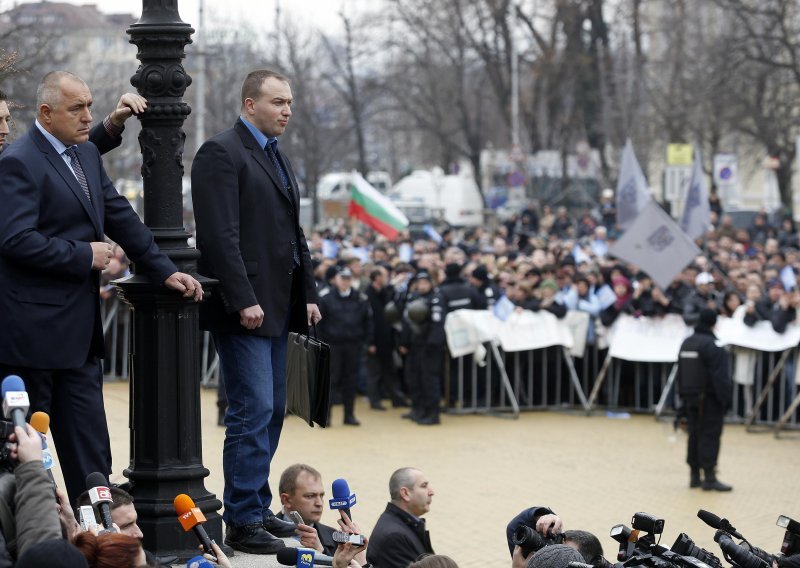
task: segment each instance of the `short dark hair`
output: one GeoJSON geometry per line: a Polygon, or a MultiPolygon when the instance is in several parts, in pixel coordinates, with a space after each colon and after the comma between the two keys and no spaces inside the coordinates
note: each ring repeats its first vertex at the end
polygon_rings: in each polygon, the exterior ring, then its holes
{"type": "Polygon", "coordinates": [[[266,69],[260,69],[249,72],[242,85],[241,94],[241,104],[243,108],[246,99],[258,100],[261,95],[261,88],[263,84],[267,79],[272,78],[288,83],[288,78],[278,72],[266,69]]]}
{"type": "Polygon", "coordinates": [[[8,97],[4,91],[0,90],[0,102],[9,100],[8,99],[8,97]]]}
{"type": "Polygon", "coordinates": [[[568,530],[564,532],[564,540],[575,543],[578,551],[583,557],[586,563],[596,566],[604,566],[603,555],[603,548],[598,538],[593,534],[587,531],[581,530],[568,530]]]}
{"type": "Polygon", "coordinates": [[[316,479],[321,479],[321,473],[310,465],[298,463],[287,467],[281,475],[278,487],[279,494],[285,493],[290,495],[293,494],[296,489],[297,484],[296,483],[297,478],[302,472],[306,472],[316,479]]]}
{"type": "MultiPolygon", "coordinates": [[[[112,499],[111,510],[114,510],[122,506],[133,504],[133,497],[124,490],[118,487],[111,486],[109,488],[112,499]]],[[[77,502],[77,507],[91,505],[91,501],[88,490],[79,495],[77,502]]]]}

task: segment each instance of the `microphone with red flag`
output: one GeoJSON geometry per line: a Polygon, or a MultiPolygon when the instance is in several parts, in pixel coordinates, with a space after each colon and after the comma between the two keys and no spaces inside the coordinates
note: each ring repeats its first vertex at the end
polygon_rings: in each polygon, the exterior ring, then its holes
{"type": "Polygon", "coordinates": [[[111,505],[113,500],[106,477],[101,472],[93,472],[88,475],[86,479],[86,484],[92,507],[100,514],[101,521],[105,529],[114,532],[119,532],[113,525],[111,514],[111,505]]]}

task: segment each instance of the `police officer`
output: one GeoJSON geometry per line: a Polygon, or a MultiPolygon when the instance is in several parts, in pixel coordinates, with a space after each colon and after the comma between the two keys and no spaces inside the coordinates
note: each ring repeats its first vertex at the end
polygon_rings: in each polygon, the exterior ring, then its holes
{"type": "MultiPolygon", "coordinates": [[[[352,272],[347,267],[340,267],[331,288],[320,292],[320,310],[324,317],[320,324],[320,332],[324,340],[331,345],[330,373],[332,389],[339,390],[344,408],[344,425],[360,426],[354,414],[357,375],[361,352],[365,343],[374,341],[372,312],[367,297],[363,294],[352,288],[352,272]]],[[[375,353],[375,345],[370,343],[367,348],[369,353],[375,353]]]]}
{"type": "MultiPolygon", "coordinates": [[[[444,304],[444,315],[460,309],[480,309],[484,304],[477,288],[473,286],[462,277],[462,265],[457,263],[448,263],[445,267],[445,279],[439,284],[439,291],[444,304]]],[[[449,361],[449,402],[451,406],[456,402],[458,390],[458,376],[459,372],[458,360],[451,357],[449,361]]],[[[472,365],[472,355],[463,357],[462,369],[470,369],[472,365]]],[[[469,398],[467,390],[471,387],[471,383],[467,381],[462,387],[466,399],[469,398]]]]}
{"type": "Polygon", "coordinates": [[[405,368],[406,372],[406,380],[411,401],[411,411],[403,417],[413,419],[419,425],[434,425],[440,423],[439,412],[444,351],[444,308],[441,296],[435,289],[431,276],[427,271],[422,270],[417,273],[414,282],[414,292],[406,304],[403,319],[403,330],[400,343],[400,352],[407,355],[405,368]]]}
{"type": "Polygon", "coordinates": [[[718,346],[713,331],[717,318],[716,311],[704,307],[700,312],[694,334],[684,341],[680,350],[678,372],[678,391],[688,423],[688,445],[687,462],[691,469],[690,488],[700,487],[704,490],[731,491],[732,487],[719,481],[715,474],[725,413],[732,400],[732,383],[729,371],[729,359],[724,349],[718,346]],[[701,468],[704,477],[701,481],[701,468]]]}
{"type": "Polygon", "coordinates": [[[499,288],[493,284],[486,265],[478,265],[472,272],[469,280],[470,284],[478,290],[480,301],[476,309],[491,309],[499,298],[501,294],[499,288]]]}

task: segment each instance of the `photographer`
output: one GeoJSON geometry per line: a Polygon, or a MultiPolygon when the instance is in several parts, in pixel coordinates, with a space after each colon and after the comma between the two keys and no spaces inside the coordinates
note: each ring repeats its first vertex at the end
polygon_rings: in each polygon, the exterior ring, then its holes
{"type": "Polygon", "coordinates": [[[531,563],[534,556],[539,550],[562,544],[566,545],[579,553],[581,557],[579,561],[598,567],[606,567],[608,563],[603,556],[602,546],[598,538],[590,532],[581,530],[571,530],[563,531],[563,523],[559,516],[547,507],[535,506],[523,511],[508,523],[506,531],[509,548],[512,555],[512,568],[523,568],[531,563]],[[538,539],[529,532],[523,529],[527,528],[542,536],[538,539]],[[521,544],[514,544],[521,541],[521,544]]]}
{"type": "Polygon", "coordinates": [[[11,443],[9,457],[12,462],[19,462],[15,467],[7,462],[3,464],[8,469],[0,474],[0,527],[2,531],[0,538],[0,568],[14,566],[14,559],[22,554],[30,547],[40,542],[61,537],[61,528],[56,508],[53,486],[47,475],[42,463],[42,442],[37,432],[30,425],[26,425],[26,430],[17,427],[7,440],[11,443]]]}

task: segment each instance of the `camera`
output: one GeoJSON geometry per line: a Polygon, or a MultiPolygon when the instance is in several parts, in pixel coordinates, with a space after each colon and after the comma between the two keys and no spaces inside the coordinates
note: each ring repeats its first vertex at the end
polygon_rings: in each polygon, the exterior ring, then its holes
{"type": "Polygon", "coordinates": [[[563,544],[564,540],[564,534],[560,533],[550,534],[543,536],[534,529],[526,525],[522,524],[517,526],[512,537],[513,544],[520,546],[523,556],[526,557],[532,552],[538,551],[545,546],[556,544],[563,544]]]}
{"type": "Polygon", "coordinates": [[[11,421],[0,419],[0,470],[5,470],[12,473],[18,463],[11,458],[11,444],[7,441],[10,434],[14,432],[14,427],[11,421]]]}
{"type": "Polygon", "coordinates": [[[786,530],[782,544],[781,551],[785,556],[791,556],[800,553],[800,522],[798,522],[785,515],[780,515],[776,521],[776,525],[786,530]]]}
{"type": "Polygon", "coordinates": [[[693,557],[701,561],[710,566],[718,568],[723,568],[720,560],[712,553],[702,548],[698,547],[690,537],[684,533],[680,533],[670,550],[675,553],[680,555],[693,557]]]}
{"type": "Polygon", "coordinates": [[[633,515],[631,528],[655,535],[659,535],[663,533],[665,523],[664,519],[659,519],[652,515],[642,512],[638,512],[633,515]]]}

